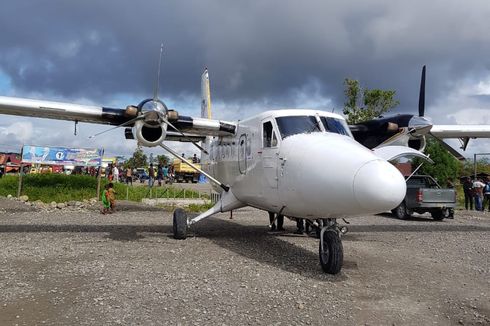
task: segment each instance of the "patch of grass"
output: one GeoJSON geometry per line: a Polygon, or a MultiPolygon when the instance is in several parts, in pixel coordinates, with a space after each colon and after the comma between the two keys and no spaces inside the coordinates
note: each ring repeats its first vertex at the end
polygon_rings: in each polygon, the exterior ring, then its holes
{"type": "MultiPolygon", "coordinates": [[[[28,196],[30,201],[40,200],[47,203],[54,201],[59,202],[74,201],[79,201],[96,197],[97,181],[95,177],[79,175],[41,174],[23,175],[23,185],[21,194],[28,196]]],[[[138,186],[128,186],[122,183],[114,183],[117,199],[135,201],[140,202],[142,198],[149,198],[151,193],[151,198],[199,198],[199,193],[188,189],[185,190],[173,187],[153,187],[150,194],[150,187],[138,186]]],[[[18,181],[18,176],[6,175],[0,179],[0,196],[17,195],[18,181]]],[[[101,191],[108,182],[107,179],[102,179],[101,184],[101,191]]],[[[210,198],[207,194],[202,198],[210,198]]]]}
{"type": "Polygon", "coordinates": [[[198,213],[206,211],[212,207],[213,207],[214,204],[210,203],[205,203],[207,204],[190,204],[186,210],[190,212],[194,212],[198,213]]]}
{"type": "MultiPolygon", "coordinates": [[[[191,204],[185,207],[185,211],[187,212],[196,213],[200,213],[206,211],[212,207],[213,205],[212,203],[208,203],[206,204],[191,204]]],[[[156,206],[162,208],[167,211],[172,212],[178,207],[177,205],[165,204],[160,204],[156,206]]]]}
{"type": "MultiPolygon", "coordinates": [[[[50,201],[63,202],[74,200],[79,201],[96,197],[96,192],[97,180],[91,177],[75,175],[71,176],[52,174],[40,174],[38,175],[27,175],[23,176],[23,184],[21,194],[28,196],[30,201],[40,200],[44,202],[52,202],[50,201]]],[[[16,196],[18,187],[18,176],[6,175],[0,179],[0,195],[5,196],[9,195],[16,196]]]]}

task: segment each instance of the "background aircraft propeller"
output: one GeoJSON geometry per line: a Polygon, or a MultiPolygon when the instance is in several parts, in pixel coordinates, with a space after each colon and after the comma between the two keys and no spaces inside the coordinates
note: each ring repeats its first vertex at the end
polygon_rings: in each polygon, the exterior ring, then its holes
{"type": "Polygon", "coordinates": [[[424,116],[425,110],[425,87],[426,71],[426,67],[424,64],[422,71],[421,81],[420,85],[419,100],[419,107],[418,105],[419,112],[419,116],[422,117],[424,116]]]}

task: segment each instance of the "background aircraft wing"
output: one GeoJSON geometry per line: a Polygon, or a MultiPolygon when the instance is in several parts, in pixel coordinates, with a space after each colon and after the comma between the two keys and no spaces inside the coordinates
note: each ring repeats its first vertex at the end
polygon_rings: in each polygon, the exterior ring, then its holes
{"type": "Polygon", "coordinates": [[[441,138],[490,138],[490,125],[433,125],[429,133],[436,137],[441,138]]]}

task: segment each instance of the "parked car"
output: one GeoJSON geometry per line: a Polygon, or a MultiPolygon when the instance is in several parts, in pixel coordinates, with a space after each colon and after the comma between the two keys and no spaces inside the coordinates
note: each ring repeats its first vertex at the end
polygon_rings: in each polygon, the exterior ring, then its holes
{"type": "Polygon", "coordinates": [[[149,175],[144,168],[138,168],[134,170],[132,175],[133,177],[133,181],[138,180],[142,183],[146,180],[149,180],[149,175]]]}
{"type": "Polygon", "coordinates": [[[456,205],[456,193],[454,189],[444,189],[437,183],[435,179],[427,175],[414,175],[407,180],[407,192],[405,198],[401,204],[391,211],[398,219],[407,219],[415,212],[420,214],[429,212],[434,220],[441,220],[444,218],[452,217],[454,214],[454,209],[456,205]]]}

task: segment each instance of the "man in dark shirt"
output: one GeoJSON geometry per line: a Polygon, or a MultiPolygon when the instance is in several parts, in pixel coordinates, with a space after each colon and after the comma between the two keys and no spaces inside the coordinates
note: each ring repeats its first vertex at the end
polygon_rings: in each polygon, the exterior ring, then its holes
{"type": "Polygon", "coordinates": [[[149,186],[152,187],[154,182],[155,173],[154,168],[152,163],[151,162],[149,169],[149,186]]]}
{"type": "Polygon", "coordinates": [[[469,206],[470,209],[471,210],[473,210],[473,184],[470,178],[468,177],[466,177],[464,181],[463,186],[465,201],[465,207],[467,211],[469,206]]]}

